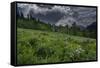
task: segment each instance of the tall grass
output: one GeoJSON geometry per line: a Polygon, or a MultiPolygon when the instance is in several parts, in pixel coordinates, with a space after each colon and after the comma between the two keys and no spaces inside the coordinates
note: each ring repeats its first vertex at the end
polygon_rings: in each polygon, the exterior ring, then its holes
{"type": "Polygon", "coordinates": [[[17,64],[32,64],[45,63],[49,63],[64,62],[81,61],[97,60],[96,59],[96,41],[97,40],[88,38],[80,37],[76,37],[67,35],[62,33],[52,32],[45,32],[37,30],[25,29],[17,29],[17,39],[18,37],[17,44],[17,62],[18,60],[17,64]]]}

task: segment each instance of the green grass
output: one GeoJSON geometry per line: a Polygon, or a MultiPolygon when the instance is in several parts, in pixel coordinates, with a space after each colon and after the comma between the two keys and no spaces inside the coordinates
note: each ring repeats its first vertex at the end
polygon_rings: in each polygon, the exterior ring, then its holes
{"type": "Polygon", "coordinates": [[[81,61],[97,60],[96,59],[96,41],[95,39],[80,37],[67,35],[67,34],[55,32],[50,32],[35,30],[28,29],[24,29],[18,28],[17,31],[17,64],[32,64],[45,63],[49,63],[64,62],[81,61]]]}

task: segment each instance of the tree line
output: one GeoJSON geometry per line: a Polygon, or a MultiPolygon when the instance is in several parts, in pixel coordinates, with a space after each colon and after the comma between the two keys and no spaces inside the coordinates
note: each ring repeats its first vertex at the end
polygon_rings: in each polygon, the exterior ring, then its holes
{"type": "MultiPolygon", "coordinates": [[[[58,25],[60,26],[56,26],[55,24],[46,23],[42,22],[38,19],[33,18],[32,15],[28,14],[27,17],[29,18],[24,18],[24,16],[21,12],[20,16],[16,17],[18,18],[17,26],[21,28],[32,29],[40,30],[49,31],[56,32],[65,33],[71,35],[80,36],[85,37],[92,38],[96,39],[96,34],[97,36],[96,32],[97,34],[96,30],[96,26],[94,27],[85,28],[81,29],[80,27],[76,25],[76,22],[74,22],[70,28],[68,25],[64,26],[58,25]]],[[[94,23],[96,23],[95,21],[94,23]]]]}

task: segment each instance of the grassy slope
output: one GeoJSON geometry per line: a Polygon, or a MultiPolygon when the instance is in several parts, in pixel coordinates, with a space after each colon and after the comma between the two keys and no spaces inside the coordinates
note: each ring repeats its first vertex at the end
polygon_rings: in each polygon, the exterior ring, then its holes
{"type": "Polygon", "coordinates": [[[25,29],[18,28],[17,31],[17,39],[18,37],[17,44],[17,58],[18,64],[32,64],[43,63],[47,63],[64,62],[79,61],[83,61],[94,60],[96,59],[96,40],[94,39],[86,38],[82,37],[70,36],[65,34],[54,32],[45,32],[37,30],[25,29]]]}

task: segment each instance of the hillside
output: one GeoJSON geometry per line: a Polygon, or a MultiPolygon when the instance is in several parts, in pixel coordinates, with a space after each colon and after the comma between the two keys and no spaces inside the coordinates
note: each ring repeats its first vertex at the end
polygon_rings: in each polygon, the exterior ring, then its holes
{"type": "Polygon", "coordinates": [[[93,23],[94,24],[96,25],[94,25],[93,26],[93,28],[91,23],[91,26],[90,24],[87,28],[83,28],[82,26],[77,26],[75,21],[72,25],[72,27],[67,26],[69,25],[63,26],[56,26],[56,25],[43,22],[40,21],[40,20],[33,18],[28,19],[22,18],[18,18],[17,21],[17,27],[21,28],[30,29],[40,30],[45,31],[58,32],[67,34],[77,36],[83,37],[92,38],[96,39],[96,26],[97,28],[96,23],[97,22],[93,23]]]}
{"type": "Polygon", "coordinates": [[[64,62],[81,61],[97,60],[96,59],[96,40],[94,39],[81,37],[66,35],[65,33],[51,32],[36,30],[30,29],[26,29],[18,28],[17,31],[17,58],[18,64],[30,64],[45,63],[49,63],[64,62]]]}

